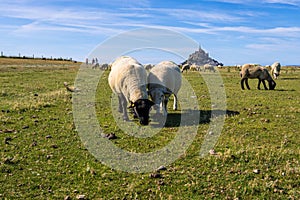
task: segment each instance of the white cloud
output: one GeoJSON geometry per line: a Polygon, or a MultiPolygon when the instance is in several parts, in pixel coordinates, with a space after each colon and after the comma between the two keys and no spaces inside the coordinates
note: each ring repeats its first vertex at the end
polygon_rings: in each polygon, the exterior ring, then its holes
{"type": "Polygon", "coordinates": [[[269,3],[273,3],[274,5],[274,3],[285,4],[296,6],[300,6],[300,0],[264,0],[263,2],[269,3]]]}
{"type": "Polygon", "coordinates": [[[208,0],[206,1],[221,2],[225,3],[242,4],[254,4],[265,3],[276,4],[283,4],[296,6],[300,6],[300,0],[208,0]]]}

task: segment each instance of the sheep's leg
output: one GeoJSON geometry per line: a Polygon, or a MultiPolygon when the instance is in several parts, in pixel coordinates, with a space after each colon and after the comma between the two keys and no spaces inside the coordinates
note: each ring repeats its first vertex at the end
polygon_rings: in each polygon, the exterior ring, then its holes
{"type": "Polygon", "coordinates": [[[119,103],[118,112],[122,113],[123,112],[122,103],[122,98],[119,94],[118,97],[118,101],[119,103]]]}
{"type": "Polygon", "coordinates": [[[260,85],[262,81],[259,79],[257,89],[260,90],[260,85]]]}
{"type": "Polygon", "coordinates": [[[248,83],[248,79],[245,80],[245,81],[247,89],[250,90],[249,84],[248,83]]]}
{"type": "Polygon", "coordinates": [[[268,90],[267,86],[266,85],[265,80],[262,80],[263,86],[264,84],[264,89],[267,90],[268,90]]]}
{"type": "Polygon", "coordinates": [[[129,120],[127,110],[127,101],[125,97],[123,96],[125,95],[120,94],[119,96],[118,94],[119,102],[119,111],[120,109],[122,114],[123,112],[123,120],[127,121],[129,120]]]}
{"type": "Polygon", "coordinates": [[[177,110],[177,104],[178,106],[177,102],[178,98],[177,100],[177,95],[174,94],[174,101],[173,106],[173,110],[177,110]]]}
{"type": "Polygon", "coordinates": [[[244,83],[245,79],[242,79],[241,82],[241,86],[242,90],[246,89],[244,87],[244,83]]]}
{"type": "Polygon", "coordinates": [[[170,95],[165,95],[164,99],[163,100],[163,108],[164,110],[163,113],[165,117],[168,113],[167,112],[167,106],[169,99],[170,95]]]}

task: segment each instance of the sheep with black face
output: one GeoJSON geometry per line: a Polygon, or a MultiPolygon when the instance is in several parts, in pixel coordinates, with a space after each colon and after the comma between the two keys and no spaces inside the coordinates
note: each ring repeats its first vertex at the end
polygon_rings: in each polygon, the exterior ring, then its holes
{"type": "Polygon", "coordinates": [[[141,125],[149,125],[149,113],[151,106],[155,104],[148,99],[147,89],[146,88],[147,74],[144,66],[137,61],[133,58],[128,56],[123,56],[116,59],[112,64],[110,73],[108,79],[109,84],[113,92],[118,95],[119,105],[119,112],[123,113],[123,120],[129,120],[127,112],[127,103],[130,103],[130,108],[134,109],[134,113],[138,118],[141,125]]]}
{"type": "Polygon", "coordinates": [[[163,110],[163,115],[167,116],[167,104],[169,100],[169,98],[172,94],[174,95],[174,99],[173,110],[177,110],[177,95],[179,90],[180,90],[182,82],[182,75],[178,66],[178,65],[171,61],[162,61],[151,69],[148,76],[148,91],[150,95],[151,98],[155,104],[154,108],[159,114],[159,110],[163,110]]]}

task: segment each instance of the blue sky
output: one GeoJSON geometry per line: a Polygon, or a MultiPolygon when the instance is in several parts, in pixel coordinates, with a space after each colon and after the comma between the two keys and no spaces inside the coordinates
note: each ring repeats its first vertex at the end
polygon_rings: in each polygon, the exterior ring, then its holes
{"type": "MultiPolygon", "coordinates": [[[[141,0],[137,1],[121,0],[111,0],[107,1],[101,0],[86,1],[72,0],[45,0],[41,1],[25,0],[7,0],[1,1],[0,14],[0,49],[6,55],[21,55],[41,57],[63,57],[83,61],[96,46],[104,41],[121,33],[141,28],[157,28],[175,31],[194,39],[213,58],[227,65],[233,65],[247,63],[271,64],[275,61],[280,61],[283,65],[300,64],[300,0],[199,0],[181,1],[141,0]]],[[[155,55],[155,52],[147,52],[139,55],[141,63],[156,62],[160,59],[169,59],[169,54],[161,54],[155,55]]]]}

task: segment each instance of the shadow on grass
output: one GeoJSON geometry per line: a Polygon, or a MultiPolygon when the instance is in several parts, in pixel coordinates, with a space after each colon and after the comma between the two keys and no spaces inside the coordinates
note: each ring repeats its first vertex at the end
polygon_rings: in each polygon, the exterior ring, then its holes
{"type": "MultiPolygon", "coordinates": [[[[169,113],[165,122],[164,128],[165,127],[178,127],[182,125],[188,126],[195,125],[195,122],[191,121],[184,121],[184,124],[181,124],[181,120],[182,114],[180,113],[169,113]]],[[[205,124],[210,123],[212,116],[212,111],[210,110],[199,110],[200,115],[199,120],[199,124],[205,124]]],[[[212,117],[217,117],[225,114],[225,115],[229,117],[241,114],[237,111],[225,110],[227,111],[218,110],[214,110],[213,114],[215,115],[212,117]]],[[[185,114],[191,114],[189,113],[182,113],[185,114]]]]}
{"type": "Polygon", "coordinates": [[[299,80],[300,78],[296,77],[284,77],[279,79],[283,80],[299,80]]]}
{"type": "Polygon", "coordinates": [[[289,89],[291,90],[283,89],[276,89],[273,91],[297,91],[294,89],[289,89]]]}

